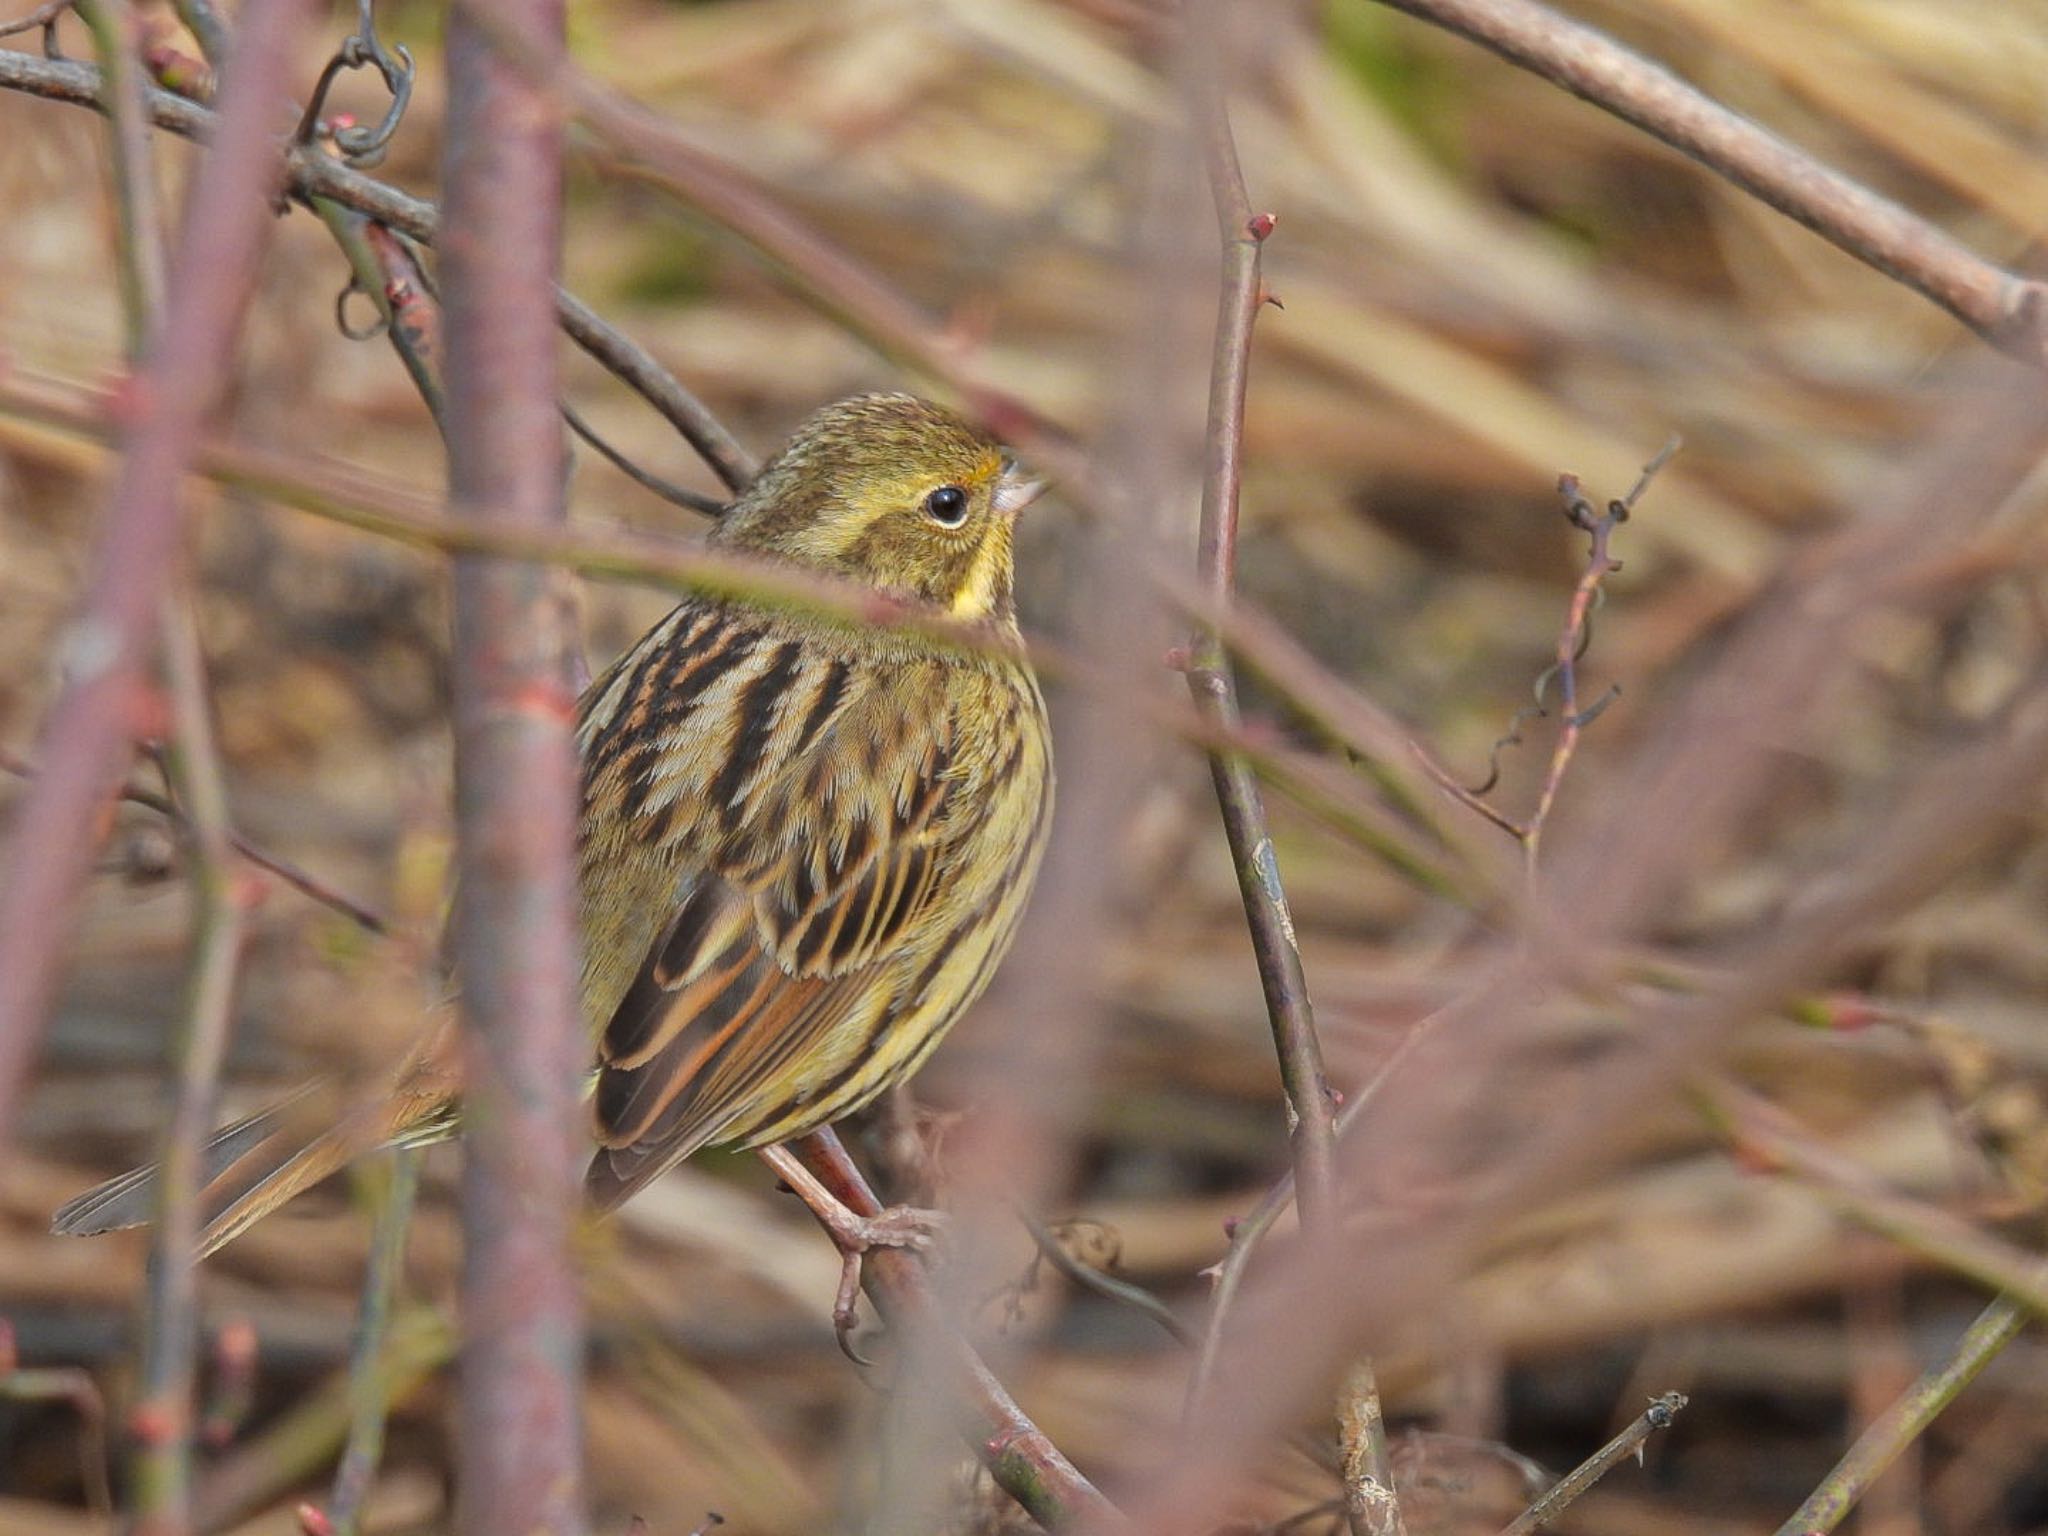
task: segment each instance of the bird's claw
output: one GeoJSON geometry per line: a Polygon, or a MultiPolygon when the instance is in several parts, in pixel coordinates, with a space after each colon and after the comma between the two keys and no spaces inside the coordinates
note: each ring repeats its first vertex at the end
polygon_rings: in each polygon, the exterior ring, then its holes
{"type": "Polygon", "coordinates": [[[895,1247],[914,1253],[930,1252],[948,1220],[942,1211],[894,1205],[873,1216],[860,1216],[847,1212],[844,1219],[829,1224],[829,1230],[842,1255],[842,1270],[833,1310],[835,1335],[841,1351],[856,1365],[867,1366],[873,1364],[854,1347],[850,1336],[858,1321],[858,1302],[866,1253],[877,1247],[895,1247]]]}

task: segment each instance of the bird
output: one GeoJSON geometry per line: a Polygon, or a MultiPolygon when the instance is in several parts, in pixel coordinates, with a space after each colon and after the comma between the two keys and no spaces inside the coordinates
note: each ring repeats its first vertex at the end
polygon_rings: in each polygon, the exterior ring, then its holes
{"type": "MultiPolygon", "coordinates": [[[[906,394],[865,394],[825,406],[805,421],[712,527],[712,546],[857,584],[911,614],[949,620],[981,643],[959,644],[928,624],[879,624],[734,597],[687,596],[587,686],[578,703],[580,1007],[593,1041],[588,1205],[608,1212],[700,1148],[756,1149],[818,1216],[845,1258],[834,1316],[844,1346],[864,1252],[878,1244],[927,1247],[936,1215],[900,1207],[859,1217],[798,1163],[785,1144],[852,1114],[919,1069],[1009,951],[1044,851],[1055,793],[1046,705],[1021,643],[1015,608],[1013,538],[1019,512],[1040,492],[986,430],[946,408],[906,394]]],[[[218,1132],[207,1149],[200,1255],[210,1253],[298,1193],[375,1147],[435,1141],[459,1133],[461,1081],[447,1027],[401,1061],[378,1096],[307,1139],[299,1094],[218,1132]]],[[[142,1168],[89,1191],[55,1213],[54,1231],[82,1236],[148,1221],[154,1204],[154,1169],[142,1168]]]]}

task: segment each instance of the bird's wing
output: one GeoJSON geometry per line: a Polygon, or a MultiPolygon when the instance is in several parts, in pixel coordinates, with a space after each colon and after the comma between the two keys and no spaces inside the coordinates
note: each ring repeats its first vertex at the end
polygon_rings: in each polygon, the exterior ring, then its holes
{"type": "Polygon", "coordinates": [[[693,850],[672,916],[656,937],[602,1030],[596,1103],[601,1152],[590,1173],[593,1199],[609,1207],[705,1142],[739,1138],[801,1085],[781,1082],[794,1062],[854,1062],[890,1020],[900,968],[887,965],[908,932],[932,911],[958,778],[952,771],[952,718],[937,680],[757,636],[752,640],[707,632],[705,642],[751,652],[727,666],[721,699],[691,722],[708,750],[692,765],[666,754],[671,804],[686,804],[696,825],[669,825],[693,850]]]}

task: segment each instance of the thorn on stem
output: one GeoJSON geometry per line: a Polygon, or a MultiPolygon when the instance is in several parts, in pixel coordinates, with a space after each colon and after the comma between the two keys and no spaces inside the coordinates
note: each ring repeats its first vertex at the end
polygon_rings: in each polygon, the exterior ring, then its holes
{"type": "Polygon", "coordinates": [[[1253,215],[1246,223],[1246,232],[1254,241],[1262,243],[1271,235],[1277,223],[1277,215],[1270,212],[1262,212],[1253,215]]]}

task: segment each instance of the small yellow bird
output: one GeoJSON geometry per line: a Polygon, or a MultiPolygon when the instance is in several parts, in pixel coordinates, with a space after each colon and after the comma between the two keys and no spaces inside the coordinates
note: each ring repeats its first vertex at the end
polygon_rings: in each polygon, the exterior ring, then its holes
{"type": "MultiPolygon", "coordinates": [[[[592,1204],[608,1210],[702,1146],[758,1148],[826,1222],[853,1267],[868,1244],[920,1240],[916,1212],[863,1220],[841,1205],[778,1145],[847,1116],[917,1069],[986,984],[1010,945],[1040,861],[1054,796],[1050,741],[1042,695],[1019,650],[1012,589],[1014,520],[1035,494],[988,435],[953,413],[906,395],[864,395],[817,412],[717,523],[711,542],[861,583],[882,594],[988,628],[1009,645],[974,653],[915,632],[705,597],[685,600],[585,690],[575,734],[584,767],[579,851],[583,1011],[597,1045],[592,1204]]],[[[457,1130],[459,1085],[444,1038],[405,1063],[380,1101],[309,1142],[289,1135],[284,1105],[222,1131],[209,1150],[204,1253],[372,1146],[433,1141],[457,1130]]],[[[55,1231],[84,1235],[148,1220],[155,1181],[147,1168],[100,1186],[57,1212],[55,1231]]]]}

